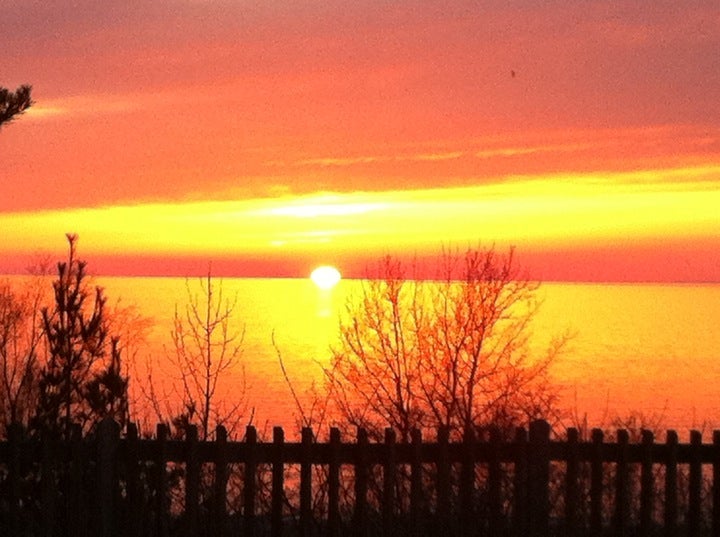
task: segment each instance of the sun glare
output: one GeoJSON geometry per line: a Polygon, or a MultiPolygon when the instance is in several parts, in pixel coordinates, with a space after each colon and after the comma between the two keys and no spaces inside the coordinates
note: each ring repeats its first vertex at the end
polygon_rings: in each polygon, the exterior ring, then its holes
{"type": "Polygon", "coordinates": [[[320,266],[312,271],[310,277],[313,282],[321,289],[327,290],[332,288],[341,280],[341,274],[335,267],[329,266],[320,266]]]}

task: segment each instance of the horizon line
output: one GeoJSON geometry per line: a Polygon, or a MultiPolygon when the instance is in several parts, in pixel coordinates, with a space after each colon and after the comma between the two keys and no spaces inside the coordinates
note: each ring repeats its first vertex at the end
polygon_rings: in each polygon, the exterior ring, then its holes
{"type": "MultiPolygon", "coordinates": [[[[526,280],[542,284],[546,283],[557,284],[585,284],[608,285],[720,285],[720,280],[643,279],[595,279],[591,278],[583,279],[578,278],[570,279],[555,277],[538,279],[530,277],[526,280]]],[[[208,276],[207,272],[203,273],[197,272],[186,274],[168,274],[133,272],[123,273],[91,272],[90,276],[97,278],[142,278],[177,279],[204,278],[208,276]]],[[[217,273],[211,272],[212,278],[225,279],[270,280],[274,279],[281,280],[310,280],[310,275],[292,274],[261,274],[257,273],[245,274],[229,273],[222,271],[217,273]]],[[[55,271],[45,274],[34,274],[28,270],[23,272],[10,270],[6,272],[0,272],[0,278],[9,277],[37,276],[56,277],[55,271]]],[[[352,272],[351,275],[342,275],[341,281],[357,281],[377,279],[369,277],[356,275],[352,272]]],[[[407,280],[422,281],[442,281],[442,279],[433,277],[415,278],[408,277],[407,280]]]]}

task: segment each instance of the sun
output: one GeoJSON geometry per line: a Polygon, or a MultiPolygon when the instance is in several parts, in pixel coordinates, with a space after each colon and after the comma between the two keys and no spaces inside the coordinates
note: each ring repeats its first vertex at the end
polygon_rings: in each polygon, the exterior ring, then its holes
{"type": "Polygon", "coordinates": [[[332,266],[324,265],[316,268],[311,272],[310,279],[321,289],[328,290],[334,287],[341,279],[341,275],[338,269],[332,266]]]}

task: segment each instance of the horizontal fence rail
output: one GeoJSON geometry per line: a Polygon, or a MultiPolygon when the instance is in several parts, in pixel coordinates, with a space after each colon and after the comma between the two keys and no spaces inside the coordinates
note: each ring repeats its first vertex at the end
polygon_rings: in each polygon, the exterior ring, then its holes
{"type": "Polygon", "coordinates": [[[442,428],[432,442],[424,439],[419,431],[413,431],[408,442],[398,442],[394,431],[387,428],[383,442],[369,442],[367,431],[359,429],[353,442],[342,441],[339,429],[332,428],[327,441],[317,442],[311,429],[303,428],[300,442],[285,442],[283,429],[275,427],[271,441],[261,442],[254,427],[248,427],[243,442],[228,441],[226,431],[220,426],[213,441],[199,441],[196,427],[189,427],[185,439],[170,439],[167,426],[159,425],[154,439],[139,438],[137,428],[131,424],[123,436],[116,423],[108,419],[83,438],[78,427],[65,439],[52,434],[28,435],[18,425],[8,427],[8,438],[0,443],[0,535],[100,535],[104,536],[289,535],[599,535],[720,535],[720,430],[713,433],[712,443],[703,444],[701,433],[692,430],[688,444],[680,444],[676,433],[669,430],[663,443],[657,443],[649,431],[631,443],[629,432],[620,429],[610,442],[597,428],[585,441],[574,428],[561,440],[551,439],[549,424],[539,420],[509,436],[496,429],[467,433],[462,441],[451,441],[448,431],[442,428]]]}

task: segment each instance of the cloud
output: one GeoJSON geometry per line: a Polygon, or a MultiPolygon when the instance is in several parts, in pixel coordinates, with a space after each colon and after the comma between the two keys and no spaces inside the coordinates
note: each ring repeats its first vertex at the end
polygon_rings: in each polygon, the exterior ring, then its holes
{"type": "Polygon", "coordinates": [[[71,9],[61,2],[5,2],[0,27],[5,52],[0,59],[1,83],[32,82],[38,104],[2,138],[4,180],[0,186],[0,207],[85,206],[148,199],[219,198],[241,191],[252,197],[275,186],[278,193],[457,186],[497,182],[514,175],[684,167],[718,159],[720,153],[717,49],[720,44],[720,20],[712,2],[620,4],[606,0],[538,3],[462,0],[441,5],[405,0],[390,3],[217,1],[213,2],[131,0],[106,6],[81,0],[71,9]]]}
{"type": "Polygon", "coordinates": [[[419,162],[434,162],[458,159],[464,155],[463,151],[445,152],[404,155],[373,155],[341,157],[324,157],[305,159],[294,162],[296,166],[320,166],[322,167],[335,166],[339,167],[386,162],[418,161],[419,162]]]}
{"type": "Polygon", "coordinates": [[[300,166],[319,166],[323,167],[334,166],[350,166],[358,164],[365,164],[383,161],[391,160],[391,157],[373,156],[361,156],[357,157],[324,157],[305,159],[296,162],[295,165],[300,166]]]}
{"type": "Polygon", "coordinates": [[[454,160],[464,156],[464,151],[454,151],[450,152],[444,152],[424,154],[418,154],[408,158],[408,160],[424,161],[433,162],[441,161],[454,160]]]}
{"type": "Polygon", "coordinates": [[[28,119],[35,122],[71,118],[79,118],[110,114],[122,114],[141,109],[148,106],[126,98],[113,98],[106,96],[86,95],[60,99],[54,99],[35,105],[28,110],[27,115],[28,119]]]}
{"type": "Polygon", "coordinates": [[[308,203],[304,200],[290,204],[263,210],[259,212],[260,215],[277,216],[290,216],[300,218],[312,218],[330,216],[346,216],[359,215],[388,208],[386,203],[349,203],[343,202],[335,197],[328,199],[319,199],[315,202],[308,203]]]}

